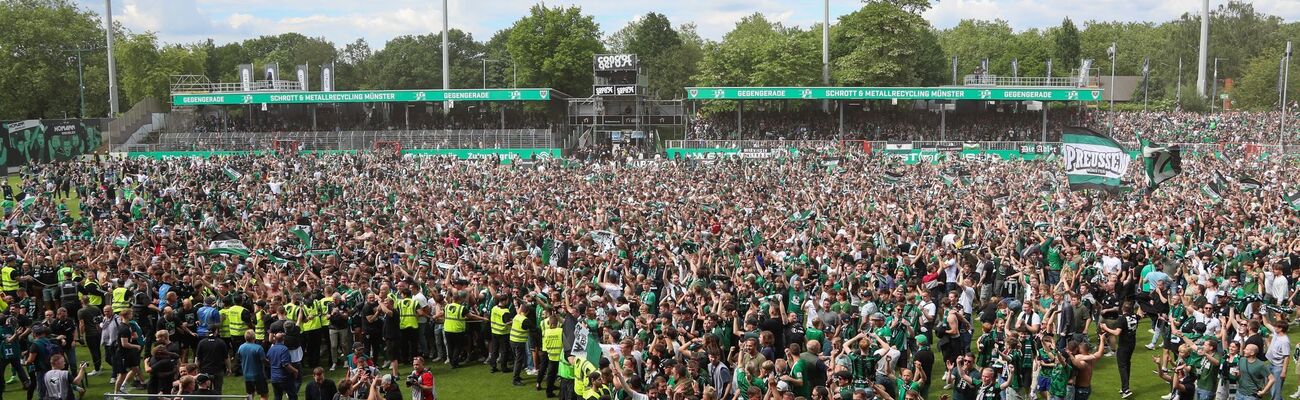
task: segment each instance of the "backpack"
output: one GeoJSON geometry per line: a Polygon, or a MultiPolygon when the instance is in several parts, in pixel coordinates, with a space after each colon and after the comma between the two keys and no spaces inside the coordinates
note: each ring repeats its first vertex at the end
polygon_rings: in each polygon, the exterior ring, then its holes
{"type": "Polygon", "coordinates": [[[53,355],[65,353],[62,347],[47,338],[41,338],[33,341],[32,344],[37,348],[39,353],[34,364],[34,369],[38,371],[47,371],[51,369],[49,361],[53,355]]]}

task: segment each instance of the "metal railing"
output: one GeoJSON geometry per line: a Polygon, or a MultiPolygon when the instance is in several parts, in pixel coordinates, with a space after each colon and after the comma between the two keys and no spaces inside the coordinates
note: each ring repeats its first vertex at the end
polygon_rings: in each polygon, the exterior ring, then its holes
{"type": "Polygon", "coordinates": [[[1089,77],[1086,85],[1079,85],[1079,77],[1013,77],[983,74],[972,74],[964,76],[963,84],[967,86],[1016,86],[1039,87],[1093,87],[1101,84],[1097,77],[1089,77]]]}
{"type": "Polygon", "coordinates": [[[304,150],[360,150],[373,149],[376,142],[395,142],[405,149],[474,148],[556,148],[559,141],[551,129],[540,128],[536,129],[484,129],[438,130],[352,131],[328,132],[196,132],[162,133],[157,144],[131,145],[126,151],[235,151],[272,149],[274,141],[295,141],[304,150]]]}
{"type": "Polygon", "coordinates": [[[298,91],[302,90],[301,84],[297,81],[281,80],[259,80],[250,83],[250,90],[244,90],[243,83],[239,82],[228,83],[216,82],[218,83],[190,81],[171,83],[170,90],[172,94],[194,94],[217,93],[240,93],[252,91],[298,91]]]}

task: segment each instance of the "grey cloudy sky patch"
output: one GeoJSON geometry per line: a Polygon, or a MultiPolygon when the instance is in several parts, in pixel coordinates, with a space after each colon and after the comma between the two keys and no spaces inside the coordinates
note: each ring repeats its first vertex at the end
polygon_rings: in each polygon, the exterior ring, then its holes
{"type": "MultiPolygon", "coordinates": [[[[313,37],[325,37],[339,46],[364,37],[374,49],[398,35],[441,32],[441,2],[437,0],[279,0],[271,2],[244,0],[114,0],[114,14],[117,21],[135,32],[154,31],[166,43],[189,43],[211,38],[221,44],[262,35],[296,32],[313,37]]],[[[952,27],[963,19],[1004,19],[1018,30],[1056,26],[1066,15],[1080,24],[1088,21],[1169,21],[1186,12],[1196,12],[1200,2],[1192,0],[1048,0],[942,0],[923,15],[938,28],[952,27]]],[[[651,11],[663,13],[675,24],[694,22],[700,35],[717,41],[745,16],[758,12],[777,22],[805,27],[822,21],[821,0],[662,0],[656,1],[554,0],[545,2],[548,6],[575,5],[592,15],[606,34],[616,31],[639,16],[651,11]]],[[[451,27],[469,32],[483,42],[527,13],[536,0],[449,0],[451,27]]],[[[1300,19],[1300,0],[1255,0],[1251,3],[1261,12],[1280,16],[1289,21],[1300,19]]],[[[831,19],[854,11],[863,3],[858,0],[831,0],[831,19]]],[[[81,6],[101,14],[104,6],[103,0],[76,0],[81,6]]],[[[1214,0],[1211,7],[1226,1],[1214,0]]]]}

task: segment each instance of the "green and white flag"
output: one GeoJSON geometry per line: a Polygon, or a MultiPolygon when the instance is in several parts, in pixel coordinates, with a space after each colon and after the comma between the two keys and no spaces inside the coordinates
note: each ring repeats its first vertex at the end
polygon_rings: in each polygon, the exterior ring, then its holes
{"type": "Polygon", "coordinates": [[[1300,211],[1300,189],[1297,189],[1295,192],[1288,194],[1284,192],[1282,195],[1283,200],[1285,204],[1290,206],[1293,210],[1300,211]]]}
{"type": "Polygon", "coordinates": [[[131,237],[124,235],[119,235],[113,238],[113,245],[120,247],[128,247],[131,242],[131,237]]]}
{"type": "Polygon", "coordinates": [[[958,182],[957,178],[945,172],[941,172],[940,177],[943,182],[946,186],[953,186],[958,182]]]}
{"type": "Polygon", "coordinates": [[[223,254],[241,257],[247,257],[250,252],[248,247],[239,239],[238,235],[231,231],[227,231],[213,236],[209,244],[208,250],[208,254],[217,255],[223,254]]]}
{"type": "Polygon", "coordinates": [[[237,181],[243,178],[243,174],[235,169],[227,166],[223,168],[223,172],[227,178],[233,181],[237,181]]]}
{"type": "Polygon", "coordinates": [[[1264,186],[1261,182],[1253,178],[1245,176],[1241,176],[1238,180],[1239,185],[1243,191],[1251,191],[1260,189],[1264,186]]]}
{"type": "Polygon", "coordinates": [[[1110,192],[1120,192],[1123,187],[1121,180],[1128,168],[1131,159],[1121,144],[1107,136],[1084,127],[1070,127],[1064,129],[1062,150],[1065,171],[1068,176],[1070,190],[1102,190],[1110,192]]]}
{"type": "Polygon", "coordinates": [[[1202,187],[1202,192],[1211,199],[1216,202],[1221,201],[1226,186],[1221,179],[1223,177],[1219,176],[1202,187]]]}
{"type": "Polygon", "coordinates": [[[312,234],[311,236],[312,226],[309,218],[304,217],[298,219],[296,226],[289,231],[298,238],[300,247],[302,249],[310,249],[312,246],[312,234]]]}
{"type": "Polygon", "coordinates": [[[904,175],[900,173],[892,171],[887,171],[883,174],[882,178],[884,182],[891,185],[896,184],[902,179],[904,175]]]}
{"type": "Polygon", "coordinates": [[[1182,173],[1181,160],[1181,152],[1179,146],[1161,146],[1142,138],[1141,142],[1145,174],[1147,178],[1149,190],[1154,190],[1162,183],[1182,173]]]}

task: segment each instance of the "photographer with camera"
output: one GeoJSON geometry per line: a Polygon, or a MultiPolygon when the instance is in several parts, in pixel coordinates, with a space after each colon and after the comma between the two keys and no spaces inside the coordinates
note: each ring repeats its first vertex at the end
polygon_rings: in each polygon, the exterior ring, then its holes
{"type": "Polygon", "coordinates": [[[435,381],[431,371],[425,367],[423,357],[417,356],[412,359],[412,372],[406,377],[405,384],[412,392],[411,400],[434,400],[436,396],[435,381]]]}
{"type": "Polygon", "coordinates": [[[400,389],[395,382],[394,376],[390,374],[386,374],[381,377],[376,377],[371,380],[367,400],[403,400],[400,389]]]}

